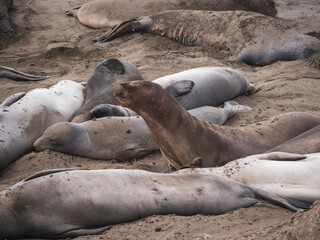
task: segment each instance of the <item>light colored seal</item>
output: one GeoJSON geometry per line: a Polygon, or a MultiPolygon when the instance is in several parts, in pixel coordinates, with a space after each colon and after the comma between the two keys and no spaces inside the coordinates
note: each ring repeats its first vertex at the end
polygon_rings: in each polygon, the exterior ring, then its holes
{"type": "Polygon", "coordinates": [[[192,168],[180,170],[175,173],[182,173],[180,174],[190,173],[213,174],[230,178],[234,180],[275,194],[281,197],[304,201],[312,203],[317,200],[320,200],[320,153],[317,153],[302,155],[280,152],[273,152],[259,155],[254,155],[244,158],[232,161],[221,167],[213,168],[192,168]]]}
{"type": "Polygon", "coordinates": [[[83,25],[94,28],[102,28],[111,27],[129,18],[139,17],[138,16],[154,14],[161,11],[170,10],[188,9],[220,11],[231,10],[240,10],[257,12],[274,17],[277,13],[274,2],[273,0],[222,0],[218,1],[204,0],[200,1],[196,0],[168,0],[164,1],[150,0],[136,0],[131,3],[126,0],[96,0],[88,2],[85,4],[66,11],[67,15],[76,17],[83,25]]]}
{"type": "Polygon", "coordinates": [[[138,79],[143,80],[144,79],[141,74],[139,70],[133,64],[113,58],[109,58],[99,63],[94,70],[87,83],[85,89],[85,102],[81,109],[77,112],[71,122],[83,122],[91,119],[90,111],[96,106],[100,104],[118,104],[116,100],[113,95],[111,85],[116,82],[127,82],[138,79]]]}
{"type": "MultiPolygon", "coordinates": [[[[124,160],[141,157],[151,152],[159,149],[159,147],[142,118],[138,116],[134,117],[106,117],[88,121],[81,123],[74,123],[64,122],[53,125],[46,130],[40,138],[36,140],[33,146],[37,151],[42,151],[47,149],[64,153],[98,159],[115,159],[124,160]]],[[[235,102],[226,102],[224,108],[206,107],[202,107],[188,111],[200,119],[218,124],[222,124],[237,113],[251,111],[249,107],[236,104],[235,102]]],[[[112,106],[104,106],[107,110],[103,116],[106,116],[107,113],[113,113],[112,106]]],[[[123,113],[128,113],[124,107],[122,112],[120,106],[114,106],[116,111],[123,113]]],[[[101,117],[101,112],[98,113],[101,117]]]]}
{"type": "Polygon", "coordinates": [[[265,191],[247,186],[227,178],[213,175],[197,174],[173,174],[155,173],[139,170],[110,169],[108,170],[63,170],[40,172],[14,185],[0,193],[1,206],[0,211],[0,238],[70,238],[82,235],[97,234],[109,228],[109,225],[132,221],[155,214],[160,215],[170,214],[187,215],[203,214],[208,215],[222,214],[239,208],[250,207],[262,199],[267,201],[295,211],[300,211],[294,205],[294,201],[284,199],[265,191]]]}
{"type": "Polygon", "coordinates": [[[178,169],[182,167],[191,166],[214,167],[223,165],[230,161],[241,157],[264,152],[320,124],[320,117],[307,113],[288,113],[282,114],[260,123],[260,125],[251,125],[244,127],[238,127],[220,126],[213,124],[204,122],[192,116],[178,103],[159,85],[152,82],[142,81],[133,81],[133,82],[121,84],[114,84],[113,87],[116,98],[121,104],[135,111],[143,117],[153,135],[158,143],[163,154],[174,168],[178,169]]]}
{"type": "Polygon", "coordinates": [[[13,31],[13,28],[12,28],[8,12],[11,8],[13,3],[13,0],[0,0],[0,29],[5,33],[13,31]]]}
{"type": "Polygon", "coordinates": [[[39,88],[32,90],[27,93],[20,93],[7,98],[0,106],[0,171],[26,152],[30,151],[35,140],[41,136],[48,127],[58,122],[71,120],[70,119],[73,115],[82,105],[84,101],[84,97],[83,92],[84,88],[81,84],[68,80],[64,80],[49,88],[39,88]]]}
{"type": "Polygon", "coordinates": [[[172,10],[158,13],[153,15],[127,20],[113,28],[105,34],[94,40],[101,42],[110,40],[124,34],[136,31],[146,32],[163,36],[178,42],[184,45],[191,46],[203,45],[210,48],[218,54],[223,59],[229,58],[238,62],[242,62],[252,65],[264,65],[272,63],[279,60],[291,60],[313,58],[320,57],[320,40],[317,38],[301,34],[289,27],[286,23],[281,20],[255,13],[242,11],[234,11],[218,12],[187,10],[172,10]]]}
{"type": "Polygon", "coordinates": [[[152,82],[159,84],[185,108],[188,110],[202,106],[217,106],[240,95],[250,95],[260,90],[261,86],[256,87],[247,80],[243,74],[236,70],[224,67],[202,67],[200,68],[195,68],[162,77],[155,80],[152,82]]]}
{"type": "Polygon", "coordinates": [[[291,152],[302,154],[307,153],[311,153],[320,152],[320,125],[317,126],[283,143],[268,151],[269,152],[276,151],[291,152]]]}
{"type": "Polygon", "coordinates": [[[7,67],[3,66],[0,66],[0,78],[4,78],[11,79],[17,81],[36,81],[45,80],[49,78],[51,76],[37,76],[25,73],[12,68],[7,67]]]}

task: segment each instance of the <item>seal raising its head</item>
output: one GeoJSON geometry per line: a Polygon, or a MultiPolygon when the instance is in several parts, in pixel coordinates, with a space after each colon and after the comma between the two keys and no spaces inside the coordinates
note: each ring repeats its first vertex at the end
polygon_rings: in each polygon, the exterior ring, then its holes
{"type": "Polygon", "coordinates": [[[114,84],[113,89],[117,100],[125,106],[135,111],[143,117],[153,135],[158,143],[163,154],[174,167],[178,169],[185,166],[197,166],[210,167],[219,166],[237,158],[258,153],[264,152],[320,124],[320,117],[307,113],[286,113],[275,117],[258,125],[254,125],[245,127],[237,127],[219,126],[204,122],[192,116],[159,85],[151,82],[143,81],[133,81],[133,82],[121,84],[114,84]]]}

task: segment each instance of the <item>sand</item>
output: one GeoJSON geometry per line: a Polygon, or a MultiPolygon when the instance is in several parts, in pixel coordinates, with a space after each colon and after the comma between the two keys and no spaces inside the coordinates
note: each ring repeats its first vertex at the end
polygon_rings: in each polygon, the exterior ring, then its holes
{"type": "MultiPolygon", "coordinates": [[[[206,66],[224,66],[233,68],[243,73],[254,84],[264,84],[262,91],[249,97],[243,96],[234,99],[240,103],[250,106],[253,110],[248,113],[240,114],[227,122],[229,126],[245,125],[263,120],[281,113],[295,111],[309,112],[319,114],[320,100],[320,72],[319,61],[310,61],[302,60],[287,62],[282,61],[263,67],[253,67],[224,60],[211,49],[203,47],[186,47],[163,37],[140,33],[130,34],[106,43],[93,43],[91,39],[105,32],[105,29],[91,29],[82,25],[74,18],[65,16],[64,11],[86,2],[85,0],[54,1],[46,0],[24,0],[15,2],[10,14],[15,32],[5,34],[0,32],[0,64],[38,75],[51,75],[50,79],[39,82],[17,82],[7,79],[1,79],[0,102],[12,94],[41,87],[48,87],[65,78],[79,82],[87,81],[93,70],[100,61],[112,57],[131,62],[137,66],[147,80],[153,80],[159,77],[192,68],[206,66]]],[[[280,229],[289,225],[291,218],[297,216],[293,212],[265,203],[260,203],[250,208],[237,210],[220,216],[207,216],[199,215],[187,217],[171,215],[167,216],[152,216],[136,221],[113,226],[111,230],[97,236],[83,236],[78,239],[270,239],[274,239],[280,229]]],[[[51,151],[31,152],[26,154],[0,173],[0,190],[1,190],[40,170],[59,168],[96,169],[119,168],[136,168],[159,172],[168,172],[167,162],[158,151],[142,159],[134,159],[126,162],[97,160],[73,156],[51,151]]],[[[279,15],[291,26],[303,33],[320,37],[320,4],[318,0],[277,0],[279,15]]]]}

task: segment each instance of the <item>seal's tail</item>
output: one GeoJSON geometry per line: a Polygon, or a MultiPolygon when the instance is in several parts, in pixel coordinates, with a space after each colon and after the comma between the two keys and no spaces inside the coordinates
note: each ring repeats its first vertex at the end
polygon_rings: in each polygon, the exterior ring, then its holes
{"type": "Polygon", "coordinates": [[[308,209],[310,208],[312,204],[308,202],[297,200],[286,198],[282,198],[276,195],[263,190],[262,189],[254,188],[251,187],[252,190],[257,199],[259,199],[264,200],[273,204],[281,206],[293,211],[298,212],[303,212],[303,209],[308,209]]]}
{"type": "Polygon", "coordinates": [[[246,96],[259,92],[263,86],[263,84],[256,86],[255,86],[252,84],[250,84],[248,89],[245,95],[248,95],[246,96]]]}
{"type": "Polygon", "coordinates": [[[248,106],[242,105],[241,105],[234,101],[226,101],[223,108],[226,110],[230,110],[235,113],[237,113],[248,112],[252,110],[253,109],[248,106]]]}

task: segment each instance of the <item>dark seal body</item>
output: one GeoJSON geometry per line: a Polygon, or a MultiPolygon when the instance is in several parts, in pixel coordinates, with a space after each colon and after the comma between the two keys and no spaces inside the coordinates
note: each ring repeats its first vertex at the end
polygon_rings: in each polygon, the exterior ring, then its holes
{"type": "Polygon", "coordinates": [[[8,11],[11,9],[13,2],[13,0],[0,0],[0,29],[5,33],[13,31],[9,17],[8,11]]]}

